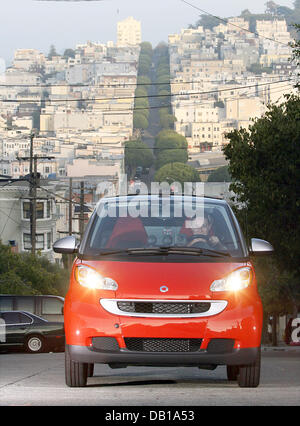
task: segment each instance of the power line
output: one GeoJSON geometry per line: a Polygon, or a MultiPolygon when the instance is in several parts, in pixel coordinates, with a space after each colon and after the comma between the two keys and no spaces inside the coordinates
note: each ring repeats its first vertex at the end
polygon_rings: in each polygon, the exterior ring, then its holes
{"type": "MultiPolygon", "coordinates": [[[[80,202],[76,202],[67,198],[57,194],[41,186],[39,186],[39,188],[56,197],[62,199],[67,202],[72,203],[72,204],[80,206],[81,204],[80,202]]],[[[84,206],[89,208],[91,207],[86,204],[84,204],[84,206]]]]}
{"type": "MultiPolygon", "coordinates": [[[[140,111],[160,109],[169,108],[174,108],[174,104],[170,103],[166,104],[162,104],[157,106],[137,107],[128,108],[120,109],[104,108],[98,109],[98,111],[105,112],[110,112],[114,114],[120,114],[124,113],[124,115],[128,114],[135,111],[140,111]]],[[[191,106],[199,104],[199,105],[204,104],[209,104],[213,102],[213,100],[208,100],[205,102],[198,99],[188,104],[184,104],[184,106],[191,106]]],[[[231,100],[246,99],[250,97],[254,97],[257,95],[253,94],[242,97],[241,96],[234,98],[226,98],[225,100],[229,99],[231,100]]],[[[222,89],[218,91],[220,92],[231,90],[238,90],[235,88],[230,89],[222,89]]],[[[279,92],[285,87],[287,88],[291,86],[285,85],[278,90],[279,92]]],[[[283,80],[276,83],[279,83],[290,80],[283,80]]],[[[178,96],[184,96],[187,94],[181,94],[178,96]]],[[[277,91],[273,91],[272,94],[277,93],[277,91]]],[[[180,98],[177,102],[183,101],[180,98]]],[[[256,85],[249,87],[258,87],[256,85]]],[[[266,83],[267,85],[272,83],[266,83]]]]}
{"type": "MultiPolygon", "coordinates": [[[[235,87],[218,89],[208,91],[198,92],[172,93],[165,95],[157,94],[153,95],[141,96],[133,96],[129,97],[123,96],[124,97],[102,98],[89,98],[67,99],[44,99],[40,101],[43,101],[52,103],[63,102],[77,102],[81,101],[85,102],[92,101],[103,101],[126,100],[131,100],[153,98],[165,98],[179,96],[196,95],[200,95],[213,94],[223,92],[243,89],[269,85],[277,84],[293,80],[293,78],[289,78],[284,80],[279,80],[274,82],[260,83],[251,85],[247,85],[235,87]]],[[[0,99],[0,102],[8,103],[17,102],[21,103],[19,99],[0,99]]],[[[22,102],[29,103],[37,103],[37,100],[29,99],[23,99],[22,102]]]]}
{"type": "MultiPolygon", "coordinates": [[[[137,87],[142,86],[156,86],[167,85],[192,84],[210,83],[213,84],[225,84],[229,81],[224,82],[220,80],[205,80],[201,80],[183,81],[154,82],[144,83],[127,83],[105,84],[91,84],[79,83],[49,84],[45,83],[40,85],[36,84],[6,84],[4,83],[0,84],[0,87],[6,87],[11,88],[15,87],[34,88],[70,87],[87,88],[126,88],[129,86],[133,86],[137,87]]],[[[273,79],[278,78],[278,74],[273,76],[267,76],[273,79]]],[[[265,78],[264,76],[255,76],[256,79],[260,79],[265,78]]]]}
{"type": "Polygon", "coordinates": [[[255,35],[260,38],[263,38],[270,41],[283,45],[287,47],[291,47],[290,45],[279,41],[273,38],[267,37],[262,35],[255,31],[252,31],[249,29],[244,28],[230,22],[229,22],[225,19],[221,18],[206,11],[190,3],[185,0],[179,0],[182,2],[197,10],[222,22],[228,25],[234,26],[235,27],[241,30],[255,35]]]}
{"type": "MultiPolygon", "coordinates": [[[[175,106],[171,103],[166,104],[162,104],[157,106],[137,107],[127,108],[122,109],[102,108],[97,110],[99,111],[106,112],[110,112],[115,114],[128,113],[135,111],[140,111],[156,109],[171,108],[175,106]]],[[[192,106],[198,104],[208,104],[214,101],[212,100],[204,102],[198,99],[188,104],[183,105],[186,106],[192,106]]],[[[209,92],[205,92],[205,94],[221,92],[231,90],[235,90],[242,89],[242,87],[238,88],[222,89],[215,91],[209,92]]],[[[229,99],[245,99],[249,97],[255,97],[255,93],[254,95],[249,95],[242,97],[241,96],[234,98],[229,99]]],[[[287,81],[291,80],[283,80],[276,82],[278,84],[287,81]]],[[[281,91],[283,87],[291,87],[288,85],[284,85],[278,90],[281,91]]],[[[189,94],[183,93],[175,96],[184,96],[189,94]]],[[[245,86],[254,88],[259,85],[255,85],[253,86],[245,86]]],[[[264,83],[265,86],[274,83],[264,83]]],[[[271,93],[275,93],[278,91],[274,91],[271,93]]],[[[183,101],[181,99],[176,102],[183,101]]],[[[192,95],[196,93],[191,93],[192,95]]]]}

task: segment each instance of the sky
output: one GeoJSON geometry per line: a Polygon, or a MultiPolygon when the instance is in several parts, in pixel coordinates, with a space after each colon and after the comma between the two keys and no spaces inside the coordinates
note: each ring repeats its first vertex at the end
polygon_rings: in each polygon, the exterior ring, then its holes
{"type": "MultiPolygon", "coordinates": [[[[167,41],[169,34],[176,33],[197,21],[200,13],[194,8],[179,0],[113,0],[91,1],[75,1],[13,0],[0,0],[0,57],[9,65],[13,59],[15,48],[36,48],[47,55],[52,44],[56,47],[57,52],[62,54],[66,48],[74,48],[76,44],[83,43],[89,40],[105,43],[110,40],[116,42],[117,22],[131,16],[140,21],[142,25],[142,41],[150,41],[154,47],[161,41],[167,41]]],[[[208,12],[221,17],[238,16],[243,9],[248,9],[253,13],[264,12],[266,0],[186,0],[190,3],[208,12]]],[[[278,0],[277,3],[283,6],[293,7],[293,0],[278,0]]]]}

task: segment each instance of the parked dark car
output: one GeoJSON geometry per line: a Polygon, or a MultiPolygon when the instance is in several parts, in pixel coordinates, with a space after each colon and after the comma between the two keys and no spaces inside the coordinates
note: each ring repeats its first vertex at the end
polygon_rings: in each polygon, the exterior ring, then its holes
{"type": "Polygon", "coordinates": [[[25,311],[31,313],[49,321],[64,322],[63,310],[64,302],[64,298],[59,296],[53,295],[26,295],[4,294],[0,294],[0,312],[11,311],[25,311]]]}
{"type": "Polygon", "coordinates": [[[6,350],[18,348],[24,348],[27,352],[34,353],[38,353],[56,349],[63,349],[65,342],[65,335],[63,322],[50,322],[31,313],[23,311],[4,311],[0,313],[0,350],[6,350]]]}

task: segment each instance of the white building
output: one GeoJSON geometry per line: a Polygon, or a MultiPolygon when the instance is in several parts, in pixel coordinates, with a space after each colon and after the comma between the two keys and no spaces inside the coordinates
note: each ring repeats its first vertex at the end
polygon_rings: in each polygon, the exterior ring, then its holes
{"type": "Polygon", "coordinates": [[[136,20],[132,17],[128,17],[128,18],[122,21],[118,22],[117,27],[117,46],[122,47],[130,45],[134,46],[140,44],[142,40],[141,37],[141,22],[136,20]]]}

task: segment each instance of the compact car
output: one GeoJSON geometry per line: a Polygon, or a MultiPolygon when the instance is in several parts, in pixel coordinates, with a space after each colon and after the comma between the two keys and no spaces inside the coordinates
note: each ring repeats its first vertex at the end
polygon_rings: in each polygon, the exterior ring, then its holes
{"type": "Polygon", "coordinates": [[[76,253],[64,307],[66,340],[66,384],[71,387],[86,386],[88,377],[92,376],[95,363],[107,364],[112,368],[123,368],[127,366],[188,366],[214,370],[219,365],[226,365],[228,380],[236,380],[240,387],[255,387],[259,385],[260,370],[262,319],[262,304],[258,293],[255,272],[250,255],[270,254],[274,250],[268,242],[258,239],[245,240],[239,224],[229,204],[224,200],[202,197],[172,195],[166,196],[159,195],[138,195],[103,198],[95,209],[80,244],[73,235],[57,241],[54,245],[54,250],[59,253],[76,253]]]}

